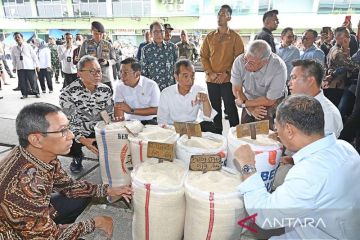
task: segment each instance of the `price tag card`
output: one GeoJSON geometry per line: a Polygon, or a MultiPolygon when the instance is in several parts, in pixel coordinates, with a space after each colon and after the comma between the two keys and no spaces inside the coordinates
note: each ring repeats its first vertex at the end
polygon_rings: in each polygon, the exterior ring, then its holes
{"type": "Polygon", "coordinates": [[[108,124],[111,122],[111,119],[108,113],[106,113],[108,112],[104,110],[100,112],[100,114],[105,123],[108,124]]]}
{"type": "Polygon", "coordinates": [[[193,136],[200,137],[202,136],[201,127],[199,123],[194,123],[178,122],[174,122],[175,131],[181,135],[187,134],[189,137],[193,136]]]}
{"type": "Polygon", "coordinates": [[[192,155],[190,159],[190,164],[189,169],[195,171],[204,171],[202,172],[210,171],[214,171],[221,170],[222,166],[221,157],[218,155],[214,155],[216,154],[212,155],[192,155]]]}
{"type": "Polygon", "coordinates": [[[149,141],[148,143],[147,152],[147,157],[150,158],[157,158],[165,160],[170,161],[172,162],[175,156],[175,145],[173,144],[168,144],[164,143],[154,142],[149,141]]]}
{"type": "Polygon", "coordinates": [[[255,135],[258,134],[269,134],[269,120],[264,120],[262,121],[254,122],[250,123],[242,124],[237,125],[236,128],[237,138],[240,138],[246,136],[251,136],[251,128],[254,128],[255,126],[255,135]]]}

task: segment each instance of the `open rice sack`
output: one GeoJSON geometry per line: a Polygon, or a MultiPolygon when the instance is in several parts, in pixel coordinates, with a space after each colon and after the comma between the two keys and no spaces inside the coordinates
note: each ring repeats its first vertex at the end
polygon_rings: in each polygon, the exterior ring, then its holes
{"type": "Polygon", "coordinates": [[[142,130],[143,126],[139,121],[125,121],[123,122],[113,122],[107,125],[103,122],[98,122],[95,127],[95,132],[99,153],[100,170],[102,182],[111,186],[121,186],[130,184],[130,171],[132,168],[128,137],[128,132],[125,126],[133,133],[137,133],[142,130]]]}
{"type": "Polygon", "coordinates": [[[242,227],[238,225],[238,221],[245,217],[245,210],[242,195],[235,189],[241,182],[241,177],[239,173],[230,169],[224,167],[219,171],[211,171],[204,173],[200,171],[189,171],[188,175],[185,181],[186,211],[184,236],[184,240],[202,240],[207,239],[220,240],[230,240],[239,239],[242,231],[242,227]]]}
{"type": "Polygon", "coordinates": [[[182,240],[184,228],[185,208],[184,181],[187,171],[183,163],[177,160],[171,162],[165,161],[159,164],[158,159],[152,158],[145,162],[137,166],[131,174],[133,191],[133,204],[134,208],[132,228],[132,234],[133,240],[182,240]]]}
{"type": "Polygon", "coordinates": [[[130,148],[131,153],[132,157],[132,162],[134,167],[141,163],[146,161],[150,158],[147,157],[147,150],[148,142],[150,141],[164,143],[172,144],[176,143],[177,139],[179,138],[179,134],[176,133],[174,129],[168,129],[155,125],[147,125],[142,129],[144,130],[137,135],[139,136],[129,136],[130,148]]]}
{"type": "Polygon", "coordinates": [[[189,166],[191,155],[197,155],[208,154],[206,155],[216,154],[220,156],[223,163],[226,159],[227,155],[227,142],[226,138],[221,135],[208,132],[203,132],[201,137],[192,137],[189,139],[187,135],[184,135],[179,138],[176,145],[176,158],[180,160],[185,162],[187,166],[189,166]]]}
{"type": "Polygon", "coordinates": [[[228,157],[226,165],[227,167],[239,170],[235,167],[234,158],[234,153],[237,148],[242,145],[246,144],[250,145],[250,146],[255,153],[256,169],[260,174],[265,184],[266,188],[270,191],[272,183],[273,182],[276,170],[279,164],[282,153],[283,147],[281,143],[271,138],[265,134],[257,134],[255,139],[251,139],[250,135],[241,138],[237,138],[236,132],[236,128],[232,127],[228,134],[228,157]]]}

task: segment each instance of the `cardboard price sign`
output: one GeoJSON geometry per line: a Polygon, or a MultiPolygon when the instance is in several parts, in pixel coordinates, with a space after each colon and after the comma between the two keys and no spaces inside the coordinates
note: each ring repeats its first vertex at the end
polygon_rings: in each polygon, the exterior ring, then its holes
{"type": "Polygon", "coordinates": [[[187,134],[189,137],[193,136],[197,137],[201,137],[202,136],[201,127],[199,123],[194,123],[178,122],[174,122],[175,131],[181,135],[187,134]]]}
{"type": "Polygon", "coordinates": [[[202,172],[210,171],[214,171],[221,170],[222,166],[221,157],[218,155],[192,155],[190,159],[190,164],[189,169],[195,171],[204,171],[202,172]]]}
{"type": "Polygon", "coordinates": [[[175,154],[175,148],[174,144],[168,144],[164,143],[154,142],[149,141],[148,143],[147,152],[147,157],[150,158],[156,158],[165,160],[170,161],[172,162],[174,158],[175,154]]]}
{"type": "Polygon", "coordinates": [[[252,139],[256,139],[256,134],[269,134],[269,120],[263,120],[265,121],[261,121],[244,124],[240,124],[237,126],[236,127],[237,138],[240,138],[246,136],[251,136],[252,139]]]}
{"type": "Polygon", "coordinates": [[[109,124],[111,121],[111,119],[108,113],[104,110],[100,112],[100,114],[105,123],[105,124],[109,124]]]}

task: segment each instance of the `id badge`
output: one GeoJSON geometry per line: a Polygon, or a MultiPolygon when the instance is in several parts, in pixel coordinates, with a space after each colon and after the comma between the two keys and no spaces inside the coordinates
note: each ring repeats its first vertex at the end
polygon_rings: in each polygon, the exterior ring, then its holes
{"type": "Polygon", "coordinates": [[[20,60],[23,61],[23,57],[24,56],[20,55],[20,60]]]}
{"type": "Polygon", "coordinates": [[[67,62],[71,62],[71,57],[69,55],[67,58],[67,62]]]}

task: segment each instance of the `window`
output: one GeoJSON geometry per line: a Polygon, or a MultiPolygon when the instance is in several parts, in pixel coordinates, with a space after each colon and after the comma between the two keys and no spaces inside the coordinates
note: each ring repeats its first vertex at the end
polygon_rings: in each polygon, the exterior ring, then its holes
{"type": "Polygon", "coordinates": [[[113,14],[114,17],[140,17],[151,16],[151,0],[113,0],[112,2],[113,14]]]}
{"type": "Polygon", "coordinates": [[[319,2],[318,13],[321,14],[333,14],[331,13],[340,14],[351,14],[360,13],[360,0],[320,0],[319,2]]]}
{"type": "Polygon", "coordinates": [[[32,16],[30,1],[28,0],[3,0],[3,4],[5,16],[9,18],[22,18],[32,16]]]}
{"type": "Polygon", "coordinates": [[[107,16],[106,11],[106,0],[72,0],[73,5],[74,15],[76,17],[105,17],[107,16]]]}
{"type": "Polygon", "coordinates": [[[68,15],[66,3],[66,0],[37,0],[36,3],[37,10],[39,18],[40,17],[64,17],[68,15]]]}

